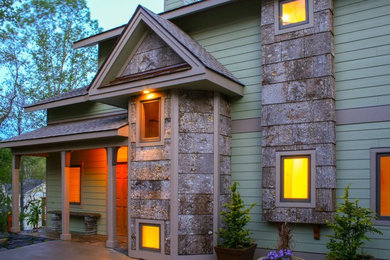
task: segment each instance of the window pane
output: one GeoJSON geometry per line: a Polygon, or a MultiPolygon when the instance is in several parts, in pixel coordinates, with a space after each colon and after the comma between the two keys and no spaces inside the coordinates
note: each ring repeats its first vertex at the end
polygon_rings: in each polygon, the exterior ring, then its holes
{"type": "Polygon", "coordinates": [[[152,100],[154,101],[143,102],[142,105],[142,112],[143,110],[142,118],[143,116],[142,123],[142,138],[158,138],[160,134],[160,100],[152,100]]]}
{"type": "Polygon", "coordinates": [[[301,158],[293,157],[295,158],[283,158],[283,199],[309,199],[309,158],[305,157],[301,158]]]}
{"type": "Polygon", "coordinates": [[[126,163],[127,163],[128,157],[128,147],[124,146],[118,149],[117,156],[117,162],[126,163]]]}
{"type": "Polygon", "coordinates": [[[284,26],[292,24],[297,23],[303,22],[307,20],[306,5],[306,0],[296,0],[294,1],[284,1],[286,2],[281,4],[281,17],[282,25],[284,26]]]}
{"type": "Polygon", "coordinates": [[[80,203],[80,167],[72,167],[70,168],[70,172],[69,195],[69,202],[72,203],[80,203]]]}
{"type": "Polygon", "coordinates": [[[380,215],[383,216],[390,216],[390,155],[386,155],[388,156],[381,156],[380,159],[380,215]]]}
{"type": "Polygon", "coordinates": [[[157,225],[149,225],[141,224],[141,231],[142,233],[141,238],[142,236],[141,247],[143,248],[147,248],[156,250],[160,250],[160,227],[157,225]]]}

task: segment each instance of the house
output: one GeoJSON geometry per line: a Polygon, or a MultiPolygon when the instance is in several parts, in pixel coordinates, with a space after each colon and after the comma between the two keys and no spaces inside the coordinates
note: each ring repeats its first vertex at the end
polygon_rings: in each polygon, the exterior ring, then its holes
{"type": "MultiPolygon", "coordinates": [[[[249,226],[258,245],[256,256],[265,255],[268,250],[276,247],[279,222],[294,222],[294,252],[307,259],[323,259],[330,230],[324,225],[327,219],[331,219],[344,188],[350,184],[350,197],[359,199],[362,206],[370,207],[378,213],[377,226],[385,235],[372,237],[363,249],[377,258],[390,259],[390,176],[390,2],[386,0],[217,0],[195,1],[165,0],[165,12],[158,15],[139,6],[128,24],[76,42],[74,49],[99,44],[99,71],[90,85],[28,106],[27,111],[47,109],[47,127],[6,140],[0,146],[13,148],[13,195],[17,198],[20,155],[38,155],[47,157],[47,210],[53,214],[47,225],[60,229],[64,240],[71,239],[70,231],[107,234],[107,247],[116,247],[118,235],[128,238],[129,256],[147,259],[215,259],[213,248],[217,240],[215,232],[220,222],[219,213],[221,206],[227,199],[227,186],[236,180],[246,204],[256,203],[249,226]]],[[[15,210],[13,231],[18,232],[17,210],[15,210]]],[[[18,209],[18,201],[13,199],[13,208],[18,209]]]]}

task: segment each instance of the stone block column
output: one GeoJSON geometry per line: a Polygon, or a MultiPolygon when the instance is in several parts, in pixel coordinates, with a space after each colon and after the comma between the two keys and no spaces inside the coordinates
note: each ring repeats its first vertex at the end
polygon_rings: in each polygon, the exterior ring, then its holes
{"type": "Polygon", "coordinates": [[[61,240],[71,240],[71,235],[69,231],[69,193],[70,171],[70,161],[71,153],[66,151],[62,151],[64,152],[61,152],[61,176],[62,198],[62,232],[61,237],[60,235],[61,240]]]}
{"type": "Polygon", "coordinates": [[[20,166],[21,156],[19,155],[13,155],[12,158],[12,223],[11,232],[17,233],[20,232],[19,219],[19,176],[20,166]]]}
{"type": "Polygon", "coordinates": [[[263,137],[262,141],[263,209],[264,220],[278,222],[315,223],[325,223],[325,219],[331,219],[334,208],[336,182],[335,157],[335,86],[334,71],[333,0],[309,0],[309,12],[313,12],[312,26],[292,31],[275,33],[278,19],[274,19],[278,2],[273,0],[262,1],[262,18],[261,22],[262,44],[262,121],[263,137]],[[276,174],[276,152],[283,152],[306,151],[315,151],[315,193],[311,199],[315,199],[315,207],[282,207],[276,205],[276,174]]]}
{"type": "Polygon", "coordinates": [[[116,231],[116,162],[117,148],[108,147],[110,148],[106,148],[107,154],[108,179],[108,183],[107,210],[107,229],[108,239],[106,242],[106,246],[110,248],[114,248],[118,246],[117,236],[116,231]]]}

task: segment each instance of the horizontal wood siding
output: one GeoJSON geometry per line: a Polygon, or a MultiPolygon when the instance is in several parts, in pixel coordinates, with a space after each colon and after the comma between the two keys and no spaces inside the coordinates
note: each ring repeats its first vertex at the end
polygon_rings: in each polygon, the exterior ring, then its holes
{"type": "Polygon", "coordinates": [[[335,8],[334,12],[335,16],[335,66],[336,88],[336,108],[341,109],[372,106],[385,105],[390,104],[390,1],[386,0],[365,1],[359,0],[337,0],[335,3],[335,8]]]}
{"type": "Polygon", "coordinates": [[[126,110],[124,109],[100,103],[90,102],[83,102],[85,103],[80,103],[61,107],[48,109],[47,118],[48,123],[54,123],[65,120],[78,120],[106,114],[120,112],[125,112],[126,110]]]}
{"type": "MultiPolygon", "coordinates": [[[[98,234],[106,234],[106,186],[107,174],[106,153],[104,149],[96,149],[92,150],[85,150],[72,152],[71,159],[71,165],[83,165],[83,169],[81,183],[81,205],[70,205],[70,211],[88,212],[95,213],[100,213],[101,217],[98,221],[98,234]]],[[[47,210],[61,210],[61,170],[60,153],[52,153],[47,160],[47,210]]],[[[79,232],[84,230],[84,223],[83,218],[70,217],[70,230],[79,232]]],[[[50,226],[50,215],[49,218],[48,216],[50,226]]]]}
{"type": "MultiPolygon", "coordinates": [[[[379,123],[373,123],[346,125],[337,126],[336,131],[337,151],[336,155],[337,161],[337,193],[338,197],[342,195],[346,186],[350,184],[350,196],[354,199],[358,199],[361,206],[366,207],[370,207],[370,148],[390,147],[390,122],[383,122],[379,123]]],[[[371,241],[366,243],[364,250],[375,257],[385,259],[390,259],[390,249],[388,245],[390,244],[390,226],[377,226],[384,234],[383,236],[373,235],[369,235],[371,241]]],[[[339,198],[337,202],[342,202],[339,198]]]]}
{"type": "Polygon", "coordinates": [[[164,0],[164,11],[168,11],[179,7],[183,5],[183,0],[164,0]]]}

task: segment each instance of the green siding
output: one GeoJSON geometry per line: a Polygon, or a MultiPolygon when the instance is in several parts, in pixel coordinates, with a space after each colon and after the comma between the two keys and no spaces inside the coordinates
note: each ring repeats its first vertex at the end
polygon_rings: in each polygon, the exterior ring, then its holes
{"type": "MultiPolygon", "coordinates": [[[[101,217],[98,221],[98,234],[106,234],[106,181],[107,177],[106,154],[105,149],[96,149],[94,150],[85,150],[72,152],[71,159],[71,165],[83,165],[84,170],[82,174],[81,185],[81,205],[70,205],[70,210],[75,211],[96,213],[100,213],[101,217]]],[[[60,157],[59,153],[52,153],[47,160],[47,210],[61,210],[61,178],[60,157]]],[[[70,220],[70,230],[78,232],[85,230],[83,218],[71,217],[70,220]]],[[[48,218],[48,226],[51,226],[50,215],[48,218]]]]}
{"type": "Polygon", "coordinates": [[[183,5],[183,0],[164,0],[164,11],[168,11],[179,7],[183,5]]]}
{"type": "Polygon", "coordinates": [[[353,0],[343,1],[339,0],[335,2],[335,8],[334,12],[335,16],[335,66],[336,88],[336,109],[342,109],[371,106],[384,105],[390,104],[390,1],[386,0],[365,1],[357,0],[353,0]]]}
{"type": "Polygon", "coordinates": [[[48,123],[54,123],[58,121],[67,120],[71,120],[92,117],[92,116],[103,115],[109,113],[125,111],[124,109],[100,103],[90,102],[85,102],[71,105],[48,109],[47,115],[47,119],[48,123]]]}

